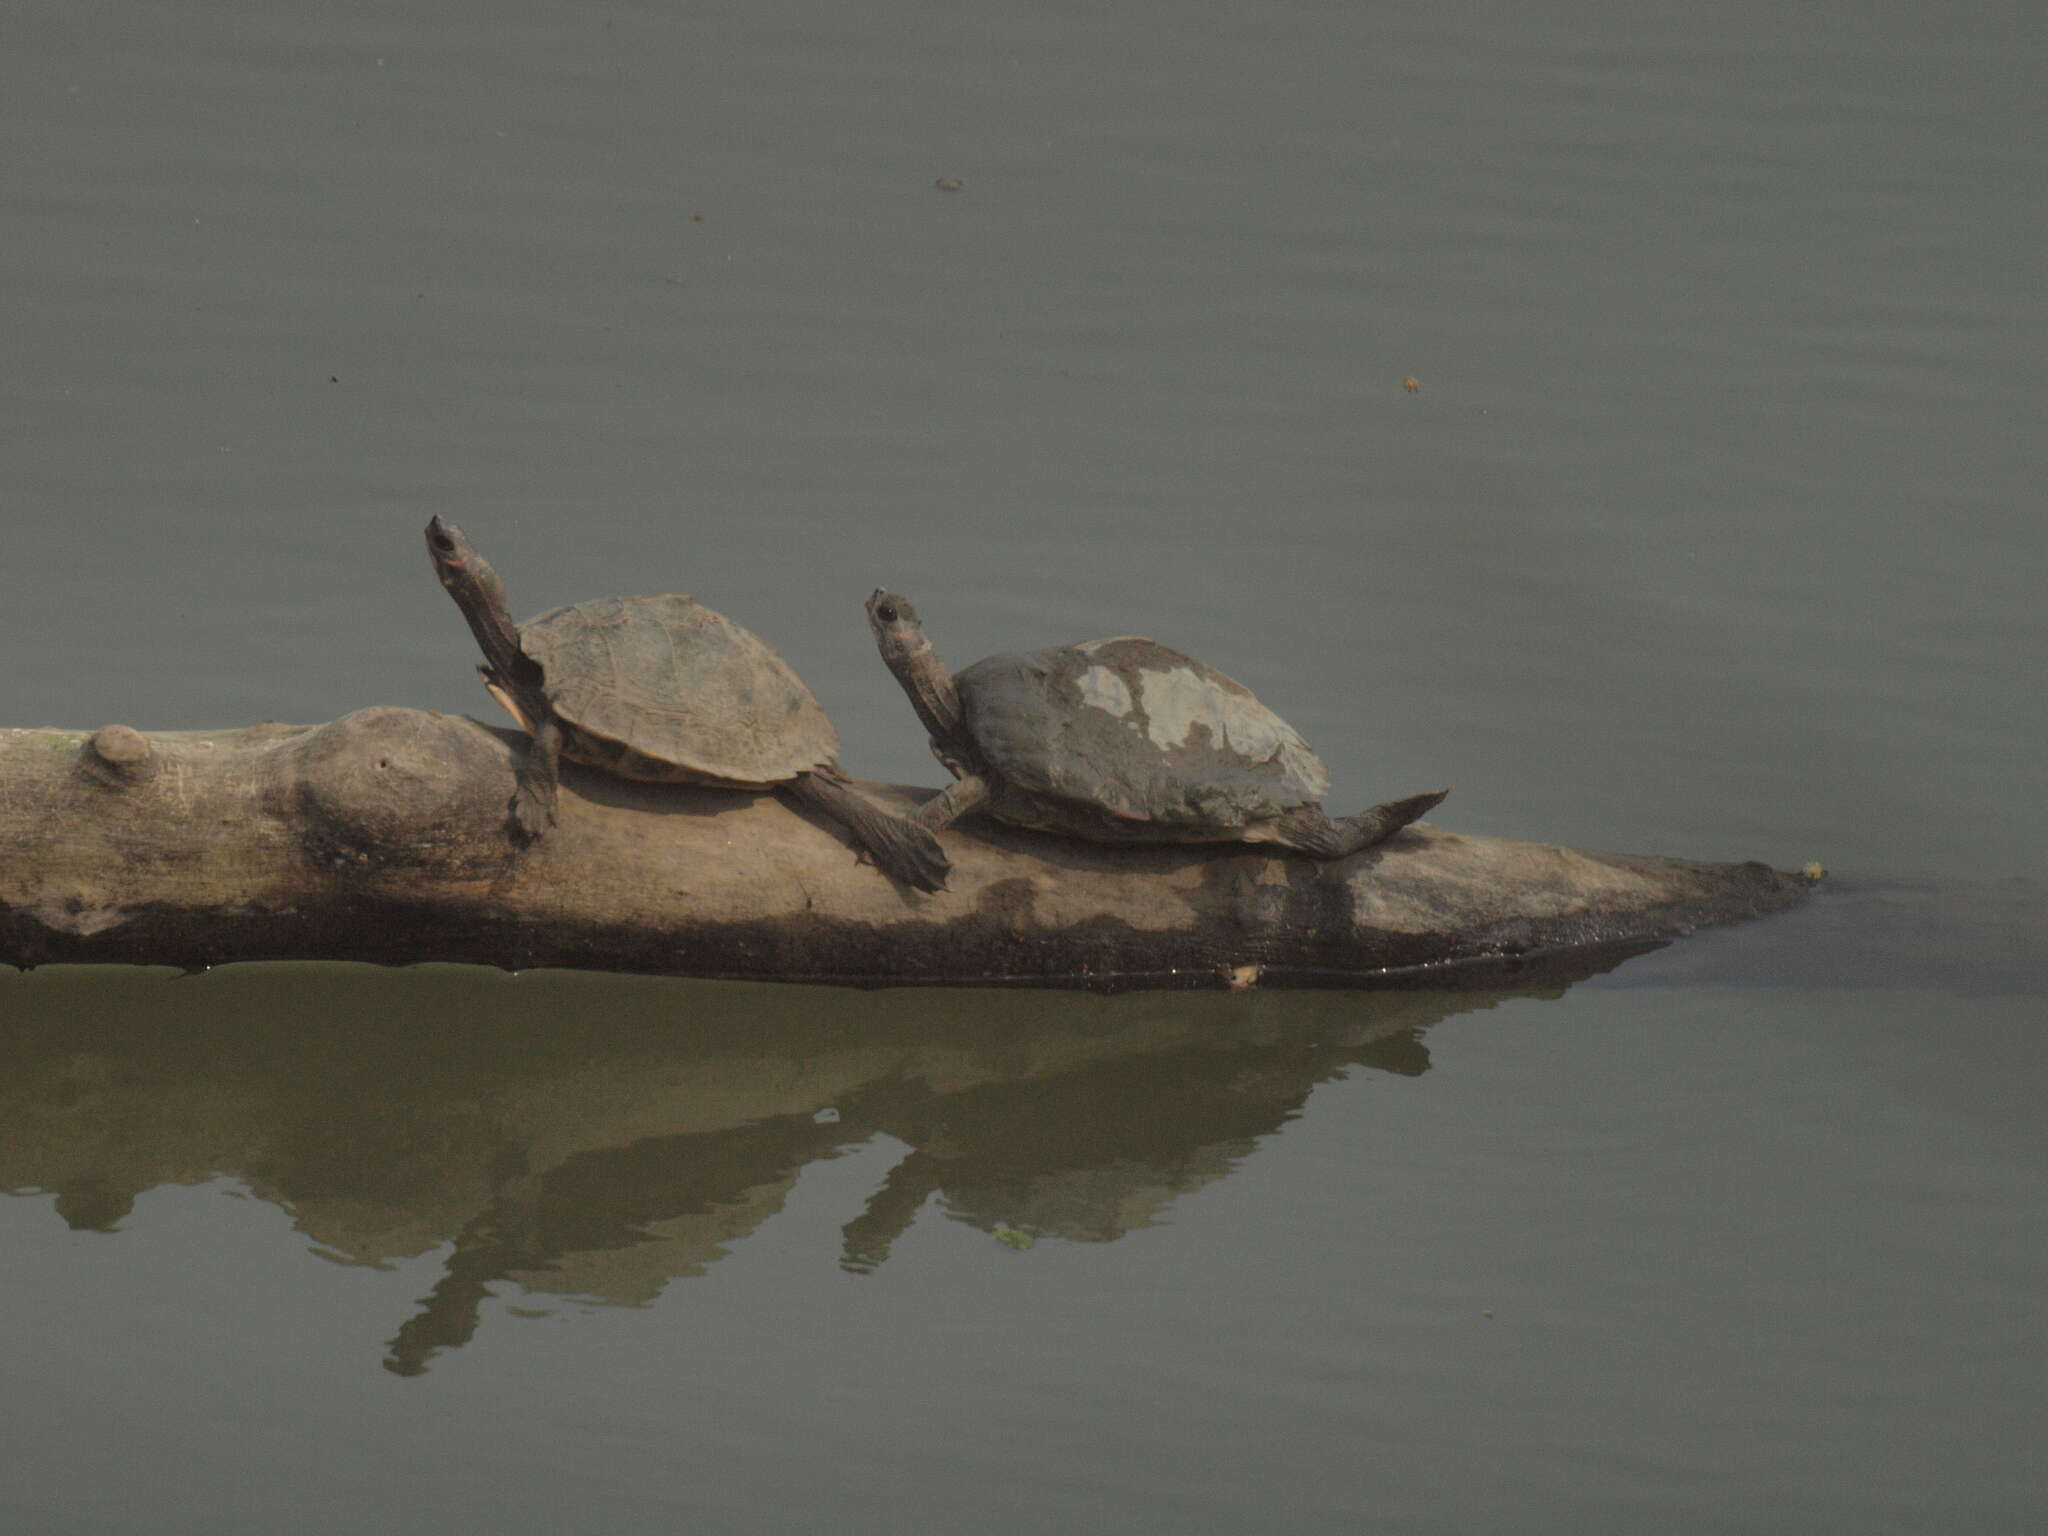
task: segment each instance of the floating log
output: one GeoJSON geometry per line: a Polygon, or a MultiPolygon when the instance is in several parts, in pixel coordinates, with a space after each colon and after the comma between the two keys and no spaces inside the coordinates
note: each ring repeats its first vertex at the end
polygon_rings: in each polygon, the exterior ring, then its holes
{"type": "MultiPolygon", "coordinates": [[[[1097,846],[972,820],[943,837],[954,867],[947,891],[927,896],[895,885],[858,857],[840,829],[768,795],[640,784],[570,768],[557,827],[531,848],[514,848],[504,822],[522,736],[458,716],[380,705],[316,727],[271,724],[214,732],[0,730],[0,963],[86,962],[203,966],[262,959],[454,962],[858,985],[1059,985],[1101,988],[1290,985],[1494,986],[1587,975],[1698,927],[1756,917],[1799,901],[1809,882],[1759,863],[1721,864],[1586,852],[1414,826],[1382,845],[1330,864],[1254,845],[1097,846]]],[[[933,792],[863,783],[878,801],[907,809],[933,792]]]]}

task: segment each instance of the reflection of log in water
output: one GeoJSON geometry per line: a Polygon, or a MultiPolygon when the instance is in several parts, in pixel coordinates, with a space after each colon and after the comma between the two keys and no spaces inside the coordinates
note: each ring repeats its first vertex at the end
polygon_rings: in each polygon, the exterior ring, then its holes
{"type": "Polygon", "coordinates": [[[871,1268],[936,1192],[952,1217],[983,1227],[1102,1242],[1155,1219],[1181,1194],[1226,1175],[1302,1106],[1316,1084],[1357,1065],[1412,1075],[1428,1065],[1419,1033],[1434,1020],[1515,994],[978,995],[968,1010],[955,992],[854,993],[579,977],[256,967],[185,979],[64,970],[0,980],[13,1025],[0,1042],[0,1188],[53,1194],[70,1217],[108,1227],[140,1192],[228,1175],[279,1206],[331,1257],[372,1266],[451,1243],[440,1280],[390,1342],[389,1369],[411,1375],[474,1333],[486,1297],[509,1285],[533,1295],[640,1304],[678,1277],[700,1274],[777,1212],[807,1166],[887,1135],[908,1148],[865,1212],[848,1212],[844,1263],[871,1268]]]}
{"type": "MultiPolygon", "coordinates": [[[[1763,867],[1589,853],[1416,826],[1347,859],[1324,862],[1267,847],[1100,846],[976,821],[944,835],[954,872],[947,890],[931,897],[901,889],[856,859],[842,832],[764,795],[637,783],[578,769],[565,780],[560,823],[535,847],[515,851],[503,828],[517,734],[422,711],[375,707],[322,726],[146,736],[119,726],[93,733],[0,731],[0,962],[222,963],[247,959],[428,960],[880,985],[919,982],[1199,987],[1239,984],[1526,985],[1563,950],[1647,944],[1796,904],[1806,884],[1763,867]]],[[[924,792],[865,785],[873,799],[904,809],[924,792]]]]}

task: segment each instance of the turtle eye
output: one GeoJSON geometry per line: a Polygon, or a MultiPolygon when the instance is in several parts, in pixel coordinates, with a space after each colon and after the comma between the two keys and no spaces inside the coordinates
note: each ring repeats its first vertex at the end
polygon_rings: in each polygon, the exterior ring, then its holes
{"type": "Polygon", "coordinates": [[[883,604],[878,607],[878,616],[885,622],[893,623],[899,618],[898,612],[894,606],[889,604],[883,604]]]}

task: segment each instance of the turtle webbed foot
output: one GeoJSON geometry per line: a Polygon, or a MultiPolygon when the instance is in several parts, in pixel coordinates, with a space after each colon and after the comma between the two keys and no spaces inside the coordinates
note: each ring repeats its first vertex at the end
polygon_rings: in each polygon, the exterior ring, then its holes
{"type": "Polygon", "coordinates": [[[856,839],[859,861],[872,864],[894,881],[928,894],[944,890],[951,870],[951,862],[932,833],[909,818],[891,816],[879,812],[870,817],[842,817],[856,839]]]}
{"type": "Polygon", "coordinates": [[[508,806],[510,827],[517,840],[525,845],[537,840],[555,823],[559,782],[559,763],[564,733],[559,720],[551,715],[535,731],[526,754],[517,767],[516,788],[508,806]]]}
{"type": "Polygon", "coordinates": [[[1382,842],[1428,813],[1447,797],[1451,790],[1447,789],[1413,795],[1374,806],[1337,824],[1343,841],[1343,852],[1347,854],[1382,842]]]}
{"type": "Polygon", "coordinates": [[[1381,843],[1429,812],[1450,793],[1448,789],[1405,797],[1377,805],[1353,816],[1332,822],[1317,805],[1296,806],[1272,825],[1271,839],[1320,859],[1341,858],[1381,843]]]}
{"type": "Polygon", "coordinates": [[[918,890],[932,894],[945,889],[951,866],[950,860],[930,832],[905,820],[902,825],[912,830],[912,834],[899,842],[892,840],[888,848],[885,872],[918,890]]]}
{"type": "Polygon", "coordinates": [[[540,838],[556,822],[556,807],[553,786],[548,786],[549,792],[543,793],[534,785],[522,781],[508,803],[508,825],[515,839],[522,844],[530,844],[540,838]]]}

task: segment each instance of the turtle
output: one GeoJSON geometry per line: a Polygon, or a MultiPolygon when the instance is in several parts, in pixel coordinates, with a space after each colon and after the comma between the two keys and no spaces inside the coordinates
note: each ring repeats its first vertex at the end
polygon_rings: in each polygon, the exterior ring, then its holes
{"type": "Polygon", "coordinates": [[[814,696],[774,649],[750,631],[684,595],[607,597],[554,609],[515,626],[500,577],[456,525],[435,515],[426,527],[426,543],[439,580],[461,610],[486,659],[480,668],[490,692],[531,737],[508,808],[509,832],[522,845],[538,840],[555,821],[560,757],[629,779],[766,791],[842,824],[887,875],[921,891],[942,890],[950,863],[930,831],[867,801],[837,766],[838,735],[814,696]]]}
{"type": "Polygon", "coordinates": [[[1302,737],[1234,678],[1147,637],[1117,636],[1029,653],[993,655],[953,675],[938,661],[914,606],[899,594],[877,589],[865,606],[882,658],[904,689],[955,783],[913,814],[916,821],[938,831],[975,808],[1013,824],[1107,843],[1273,843],[1321,859],[1340,858],[1384,841],[1443,801],[1449,789],[1406,796],[1337,821],[1324,814],[1328,770],[1302,737]]]}

